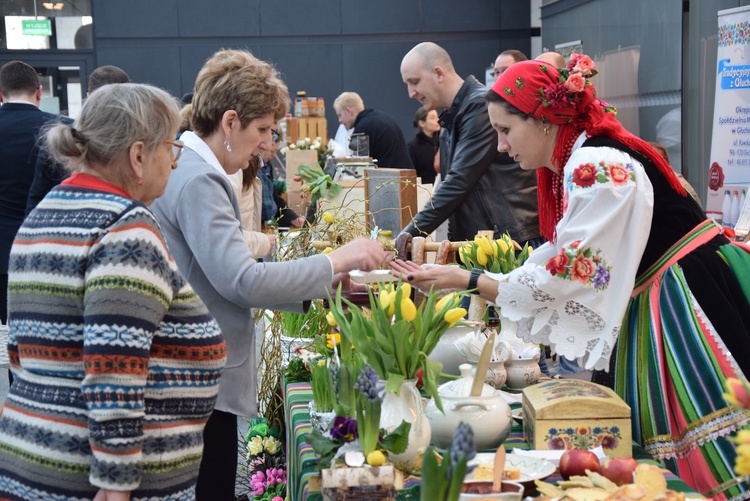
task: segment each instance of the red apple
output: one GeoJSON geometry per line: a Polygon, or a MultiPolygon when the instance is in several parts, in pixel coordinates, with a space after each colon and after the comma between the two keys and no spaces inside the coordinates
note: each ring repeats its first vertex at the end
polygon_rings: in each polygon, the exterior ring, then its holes
{"type": "Polygon", "coordinates": [[[621,485],[633,483],[635,470],[639,463],[634,459],[630,457],[619,457],[617,458],[609,459],[600,468],[599,473],[619,486],[621,485]]]}
{"type": "Polygon", "coordinates": [[[567,480],[572,476],[579,475],[586,475],[585,471],[588,469],[594,472],[598,472],[600,467],[599,460],[595,453],[587,450],[572,449],[564,451],[559,463],[559,470],[562,477],[567,480]]]}

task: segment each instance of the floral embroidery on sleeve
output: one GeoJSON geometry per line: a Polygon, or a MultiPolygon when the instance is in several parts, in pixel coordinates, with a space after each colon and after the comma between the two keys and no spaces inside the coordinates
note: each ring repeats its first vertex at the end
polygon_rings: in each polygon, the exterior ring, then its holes
{"type": "Polygon", "coordinates": [[[612,266],[607,264],[598,248],[595,252],[589,248],[579,248],[580,240],[562,249],[560,253],[547,262],[546,269],[552,275],[561,278],[580,282],[585,285],[592,286],[597,290],[605,290],[609,283],[612,266]]]}
{"type": "Polygon", "coordinates": [[[632,164],[612,163],[607,163],[601,160],[598,165],[591,162],[581,164],[573,170],[568,179],[569,189],[584,188],[590,187],[597,183],[602,184],[607,183],[611,183],[617,186],[622,186],[634,181],[635,177],[632,164]]]}

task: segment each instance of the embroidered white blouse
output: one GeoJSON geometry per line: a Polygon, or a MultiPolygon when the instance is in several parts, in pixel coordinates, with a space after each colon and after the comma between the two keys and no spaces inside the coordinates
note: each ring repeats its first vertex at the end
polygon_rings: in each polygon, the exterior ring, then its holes
{"type": "Polygon", "coordinates": [[[583,133],[574,145],[563,175],[564,194],[563,216],[556,228],[556,241],[546,243],[534,251],[524,265],[506,275],[487,273],[499,282],[496,302],[501,308],[500,314],[505,329],[510,321],[517,323],[517,335],[527,341],[548,345],[558,354],[574,360],[587,369],[608,370],[609,361],[635,281],[637,270],[649,236],[654,200],[653,189],[642,164],[626,153],[609,147],[581,147],[587,137],[583,133]]]}

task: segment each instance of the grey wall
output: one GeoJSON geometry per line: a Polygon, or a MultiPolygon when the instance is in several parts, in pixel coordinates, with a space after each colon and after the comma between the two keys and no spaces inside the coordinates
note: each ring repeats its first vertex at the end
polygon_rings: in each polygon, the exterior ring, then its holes
{"type": "Polygon", "coordinates": [[[246,48],[259,57],[276,65],[293,95],[299,90],[306,90],[309,96],[325,97],[329,134],[334,134],[338,125],[332,102],[342,91],[356,91],[363,97],[366,106],[386,111],[396,118],[408,141],[415,132],[411,124],[418,102],[409,99],[399,72],[401,58],[414,45],[423,41],[433,41],[443,46],[451,55],[458,72],[464,76],[473,74],[483,82],[485,68],[490,65],[500,51],[511,48],[530,52],[530,0],[327,0],[157,0],[131,0],[125,3],[102,0],[93,0],[96,65],[112,64],[123,68],[134,81],[146,82],[162,87],[179,96],[191,90],[196,75],[206,58],[220,48],[246,48]]]}

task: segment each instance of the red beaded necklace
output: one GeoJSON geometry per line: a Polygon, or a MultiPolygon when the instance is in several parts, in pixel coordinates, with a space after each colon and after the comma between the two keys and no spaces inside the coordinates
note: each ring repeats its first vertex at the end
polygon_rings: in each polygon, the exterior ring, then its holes
{"type": "Polygon", "coordinates": [[[556,226],[562,218],[564,209],[563,170],[572,153],[573,146],[583,129],[566,124],[559,127],[552,160],[552,164],[557,167],[557,172],[542,167],[537,171],[538,183],[538,196],[540,227],[540,231],[549,241],[554,241],[556,226]]]}

